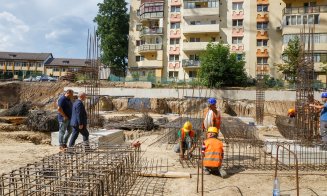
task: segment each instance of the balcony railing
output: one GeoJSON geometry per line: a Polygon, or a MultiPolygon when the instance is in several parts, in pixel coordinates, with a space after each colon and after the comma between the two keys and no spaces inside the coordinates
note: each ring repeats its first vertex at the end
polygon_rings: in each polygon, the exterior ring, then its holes
{"type": "Polygon", "coordinates": [[[151,19],[158,19],[163,18],[164,14],[164,12],[150,12],[148,13],[144,13],[139,16],[139,18],[142,22],[142,20],[151,19]]]}
{"type": "Polygon", "coordinates": [[[162,44],[143,44],[145,45],[140,45],[139,48],[139,52],[148,52],[162,50],[162,44]]]}
{"type": "Polygon", "coordinates": [[[219,24],[202,24],[198,25],[184,25],[183,28],[183,33],[216,33],[214,32],[218,33],[220,31],[219,26],[219,24]]]}
{"type": "Polygon", "coordinates": [[[199,67],[200,65],[200,61],[199,60],[195,60],[186,59],[182,60],[182,67],[199,67]]]}
{"type": "Polygon", "coordinates": [[[141,36],[148,35],[154,35],[163,34],[163,28],[161,27],[157,28],[143,29],[142,29],[140,34],[141,36]]]}
{"type": "Polygon", "coordinates": [[[292,7],[284,8],[283,11],[283,15],[288,14],[298,14],[315,13],[323,13],[327,12],[327,5],[323,5],[321,6],[305,7],[292,7]]]}

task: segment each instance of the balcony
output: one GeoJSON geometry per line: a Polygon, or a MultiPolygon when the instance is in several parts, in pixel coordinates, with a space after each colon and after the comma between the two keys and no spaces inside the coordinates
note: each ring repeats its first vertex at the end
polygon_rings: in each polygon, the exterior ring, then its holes
{"type": "MultiPolygon", "coordinates": [[[[183,42],[183,51],[201,51],[206,50],[206,49],[207,46],[210,42],[183,42]]],[[[217,44],[219,42],[212,42],[213,43],[217,44]]]]}
{"type": "Polygon", "coordinates": [[[152,12],[150,13],[144,13],[139,16],[140,21],[149,20],[151,20],[163,18],[164,14],[164,12],[152,12]]]}
{"type": "Polygon", "coordinates": [[[257,0],[257,4],[261,5],[265,4],[265,5],[269,4],[269,1],[267,0],[257,0]]]}
{"type": "Polygon", "coordinates": [[[180,22],[181,20],[181,14],[177,13],[173,13],[175,14],[171,14],[170,17],[170,22],[180,22]]]}
{"type": "Polygon", "coordinates": [[[184,8],[184,9],[183,12],[184,10],[183,16],[186,17],[191,17],[208,16],[219,16],[219,7],[215,7],[213,8],[198,8],[188,9],[184,8]]]}
{"type": "Polygon", "coordinates": [[[243,19],[244,17],[244,11],[242,10],[234,10],[232,14],[232,19],[236,20],[237,19],[243,19]]]}
{"type": "Polygon", "coordinates": [[[257,14],[256,22],[269,22],[269,19],[268,14],[257,14]]]}
{"type": "Polygon", "coordinates": [[[138,48],[139,53],[151,52],[155,52],[161,50],[162,50],[162,44],[143,44],[145,45],[140,45],[138,48]]]}
{"type": "Polygon", "coordinates": [[[268,50],[267,49],[261,50],[262,49],[257,49],[256,56],[259,57],[269,57],[268,50]]]}
{"type": "Polygon", "coordinates": [[[180,38],[181,36],[181,32],[178,28],[177,30],[170,30],[170,38],[180,38]]]}
{"type": "Polygon", "coordinates": [[[242,27],[233,27],[232,32],[232,36],[235,37],[243,37],[244,35],[244,28],[242,27]]]}
{"type": "Polygon", "coordinates": [[[180,53],[180,47],[178,46],[173,47],[175,46],[173,46],[168,47],[171,48],[169,50],[169,54],[172,55],[179,55],[180,53]]]}
{"type": "Polygon", "coordinates": [[[168,68],[171,69],[175,69],[180,68],[180,62],[178,61],[174,61],[176,62],[169,62],[168,64],[168,68]]]}
{"type": "Polygon", "coordinates": [[[141,38],[142,36],[155,35],[159,35],[163,34],[163,28],[161,27],[157,28],[152,28],[142,29],[140,33],[141,38]]]}
{"type": "Polygon", "coordinates": [[[162,61],[156,60],[147,60],[143,61],[137,62],[137,67],[140,68],[162,68],[163,64],[162,66],[162,61]]]}
{"type": "Polygon", "coordinates": [[[219,28],[219,24],[203,24],[199,25],[184,25],[183,28],[183,32],[184,34],[193,33],[219,33],[220,29],[219,28]]]}
{"type": "Polygon", "coordinates": [[[268,73],[270,69],[268,64],[258,64],[256,67],[256,72],[259,73],[268,73]]]}
{"type": "Polygon", "coordinates": [[[269,39],[268,34],[268,32],[263,30],[261,31],[257,31],[256,39],[265,39],[263,40],[269,39]]]}
{"type": "Polygon", "coordinates": [[[181,4],[181,0],[171,0],[171,6],[180,6],[181,4]]]}
{"type": "Polygon", "coordinates": [[[244,50],[244,45],[242,44],[232,44],[231,47],[231,51],[234,52],[243,52],[244,50]]]}
{"type": "Polygon", "coordinates": [[[183,59],[182,62],[182,67],[187,68],[196,68],[200,67],[200,62],[201,61],[197,60],[183,59]]]}
{"type": "Polygon", "coordinates": [[[299,14],[316,13],[326,13],[327,11],[327,5],[320,5],[322,6],[306,7],[292,7],[284,8],[283,11],[283,15],[299,14]]]}

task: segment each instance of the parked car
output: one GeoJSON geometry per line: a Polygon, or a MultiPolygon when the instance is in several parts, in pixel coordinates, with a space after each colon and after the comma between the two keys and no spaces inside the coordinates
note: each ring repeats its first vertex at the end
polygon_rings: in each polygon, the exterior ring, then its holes
{"type": "Polygon", "coordinates": [[[31,76],[22,80],[25,82],[32,82],[33,81],[33,77],[31,76]]]}
{"type": "Polygon", "coordinates": [[[48,81],[52,82],[56,82],[58,80],[56,78],[49,76],[48,79],[48,81]]]}
{"type": "Polygon", "coordinates": [[[42,76],[36,76],[35,79],[35,81],[38,81],[36,82],[41,81],[42,76]]]}

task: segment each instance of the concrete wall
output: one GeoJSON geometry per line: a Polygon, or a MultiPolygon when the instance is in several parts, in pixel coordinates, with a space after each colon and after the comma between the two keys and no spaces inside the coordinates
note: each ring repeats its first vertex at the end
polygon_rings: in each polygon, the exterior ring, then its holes
{"type": "MultiPolygon", "coordinates": [[[[256,91],[254,90],[209,90],[201,89],[203,90],[193,89],[166,89],[162,88],[158,89],[143,89],[121,88],[101,88],[100,93],[101,95],[114,96],[133,96],[136,98],[172,98],[195,97],[215,97],[219,99],[223,98],[227,99],[240,100],[244,99],[251,100],[256,100],[256,91]]],[[[266,91],[265,96],[266,101],[295,101],[296,95],[296,91],[266,91]]],[[[86,89],[83,87],[65,87],[65,90],[69,88],[77,92],[79,91],[83,91],[86,89]]],[[[320,100],[320,93],[315,91],[315,99],[320,100]]]]}

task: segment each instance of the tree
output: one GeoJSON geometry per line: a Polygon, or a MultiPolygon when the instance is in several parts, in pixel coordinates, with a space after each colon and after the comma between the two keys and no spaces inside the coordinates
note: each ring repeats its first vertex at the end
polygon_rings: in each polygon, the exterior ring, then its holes
{"type": "Polygon", "coordinates": [[[282,64],[275,64],[275,67],[276,65],[278,71],[282,72],[286,77],[286,80],[290,82],[291,83],[295,83],[296,79],[296,71],[299,63],[301,52],[301,46],[299,38],[296,36],[288,42],[287,48],[284,50],[283,55],[283,59],[284,63],[282,64]]]}
{"type": "Polygon", "coordinates": [[[219,44],[208,43],[206,50],[200,56],[201,65],[200,67],[199,76],[205,86],[211,87],[228,86],[239,86],[245,84],[247,80],[247,76],[244,68],[245,62],[242,60],[237,60],[237,55],[233,53],[231,55],[229,47],[219,44]]]}
{"type": "Polygon", "coordinates": [[[102,51],[101,56],[101,60],[103,64],[108,65],[111,69],[112,73],[118,76],[124,76],[127,68],[128,46],[129,20],[129,16],[127,13],[127,9],[125,0],[104,0],[103,3],[98,3],[99,10],[97,15],[94,20],[98,26],[97,30],[97,34],[100,38],[100,47],[102,51]]]}

